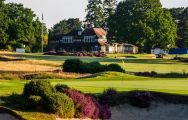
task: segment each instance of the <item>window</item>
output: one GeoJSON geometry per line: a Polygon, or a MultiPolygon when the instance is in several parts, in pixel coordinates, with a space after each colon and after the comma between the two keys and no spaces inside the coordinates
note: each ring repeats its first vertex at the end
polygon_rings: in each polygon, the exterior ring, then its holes
{"type": "Polygon", "coordinates": [[[64,36],[61,41],[61,42],[66,43],[73,43],[73,37],[71,36],[64,36]]]}
{"type": "Polygon", "coordinates": [[[84,36],[84,42],[94,42],[94,40],[95,36],[84,36]]]}

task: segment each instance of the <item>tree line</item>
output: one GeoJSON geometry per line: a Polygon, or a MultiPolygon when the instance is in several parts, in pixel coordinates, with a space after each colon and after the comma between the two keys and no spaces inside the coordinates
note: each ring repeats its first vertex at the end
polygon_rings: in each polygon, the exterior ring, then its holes
{"type": "MultiPolygon", "coordinates": [[[[150,52],[150,49],[154,47],[160,47],[164,49],[168,49],[176,47],[184,48],[188,48],[188,8],[172,8],[170,9],[162,8],[162,5],[159,0],[125,0],[118,3],[116,0],[88,0],[88,4],[86,10],[87,14],[86,15],[85,21],[89,21],[91,23],[96,27],[100,27],[108,29],[108,39],[109,43],[115,42],[122,43],[130,43],[138,46],[140,52],[150,52]]],[[[5,4],[4,0],[0,0],[0,49],[14,50],[19,47],[25,47],[27,52],[37,52],[41,51],[41,40],[42,38],[41,33],[41,29],[42,24],[31,9],[24,8],[22,4],[18,4],[12,3],[5,4]]],[[[49,36],[50,41],[56,36],[69,33],[71,31],[80,27],[82,23],[78,18],[72,18],[68,19],[65,19],[56,24],[50,29],[48,34],[45,24],[44,31],[44,41],[46,47],[49,36]]]]}
{"type": "Polygon", "coordinates": [[[183,8],[183,7],[181,8],[177,8],[165,9],[165,10],[170,12],[173,18],[173,19],[177,26],[177,33],[176,46],[180,48],[188,48],[188,6],[187,8],[183,8]]]}
{"type": "MultiPolygon", "coordinates": [[[[87,13],[85,21],[89,21],[91,23],[96,27],[100,27],[108,29],[108,37],[109,43],[115,42],[124,43],[130,43],[138,46],[140,52],[150,52],[151,48],[159,47],[167,50],[173,48],[177,47],[184,48],[188,48],[188,8],[173,8],[169,9],[163,8],[159,0],[129,0],[123,1],[117,4],[117,0],[88,0],[87,10],[86,8],[87,13]]],[[[57,23],[54,27],[56,28],[61,25],[57,23]]],[[[69,28],[77,28],[75,26],[69,28]]],[[[66,31],[66,29],[63,30],[66,31]]]]}
{"type": "Polygon", "coordinates": [[[22,4],[10,3],[6,4],[5,5],[4,0],[0,0],[0,49],[3,49],[14,50],[17,48],[21,48],[25,47],[27,53],[28,52],[37,52],[41,51],[41,40],[43,36],[44,38],[45,47],[47,45],[47,41],[48,35],[46,26],[44,24],[44,36],[41,35],[42,28],[41,27],[43,23],[39,21],[39,20],[31,9],[25,8],[24,7],[22,4]]]}

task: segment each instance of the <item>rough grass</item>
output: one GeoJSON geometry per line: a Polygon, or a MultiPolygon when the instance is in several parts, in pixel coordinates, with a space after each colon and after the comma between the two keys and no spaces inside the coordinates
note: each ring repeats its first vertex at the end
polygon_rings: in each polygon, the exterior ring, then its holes
{"type": "Polygon", "coordinates": [[[33,61],[10,61],[6,62],[4,61],[0,61],[0,71],[21,71],[28,72],[32,72],[41,71],[39,72],[46,71],[52,71],[57,69],[60,67],[55,66],[40,64],[40,62],[37,62],[37,63],[33,61]]]}

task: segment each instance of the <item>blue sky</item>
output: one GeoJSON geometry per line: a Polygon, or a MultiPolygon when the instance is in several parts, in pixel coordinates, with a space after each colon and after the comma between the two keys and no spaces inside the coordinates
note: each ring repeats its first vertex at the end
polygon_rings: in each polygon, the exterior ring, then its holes
{"type": "MultiPolygon", "coordinates": [[[[87,3],[87,0],[6,0],[6,2],[10,2],[21,3],[25,5],[23,6],[30,8],[34,11],[37,16],[41,18],[42,11],[44,14],[44,21],[48,27],[49,28],[51,27],[58,22],[63,19],[66,19],[71,17],[74,18],[80,18],[82,21],[84,18],[86,13],[85,12],[86,7],[87,3]]],[[[162,6],[168,8],[177,7],[188,7],[188,0],[161,0],[161,3],[164,5],[162,6]]],[[[122,0],[117,0],[120,1],[122,0]]]]}

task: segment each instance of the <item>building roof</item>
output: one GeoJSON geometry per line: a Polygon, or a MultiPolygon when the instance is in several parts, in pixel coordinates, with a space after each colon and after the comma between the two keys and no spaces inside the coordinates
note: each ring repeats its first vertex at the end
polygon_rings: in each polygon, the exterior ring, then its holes
{"type": "Polygon", "coordinates": [[[138,47],[132,44],[129,44],[125,43],[124,46],[131,47],[138,47]]]}
{"type": "Polygon", "coordinates": [[[134,47],[138,48],[138,47],[132,44],[124,43],[110,43],[112,44],[108,44],[108,46],[113,45],[123,46],[128,47],[134,47]]]}
{"type": "Polygon", "coordinates": [[[107,34],[107,33],[104,29],[100,28],[93,28],[94,31],[98,37],[106,36],[107,34]]]}
{"type": "MultiPolygon", "coordinates": [[[[82,36],[91,36],[95,35],[99,38],[100,38],[107,35],[107,33],[104,29],[100,28],[88,28],[84,30],[83,29],[82,36]]],[[[63,36],[78,36],[78,31],[80,30],[74,30],[69,33],[63,36]]]]}

